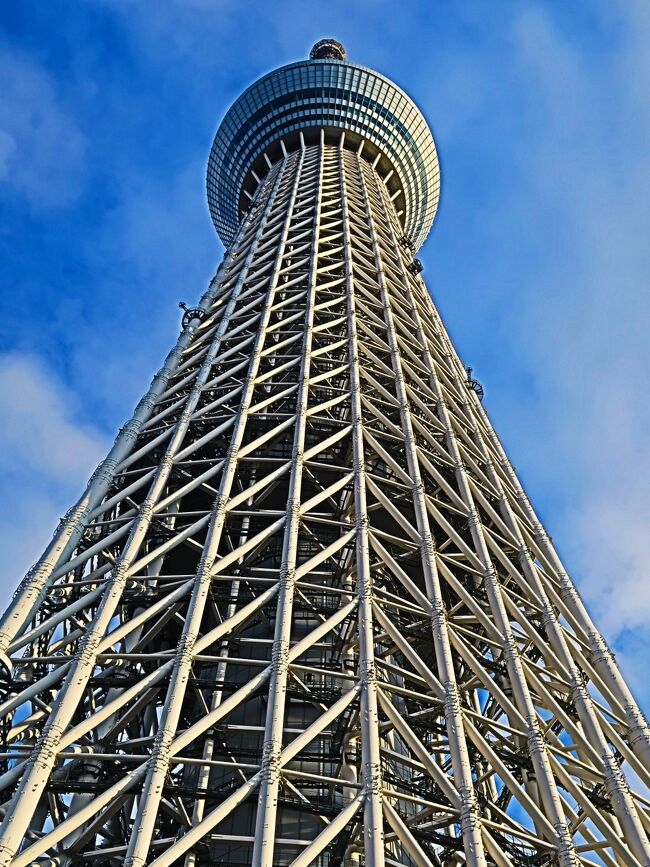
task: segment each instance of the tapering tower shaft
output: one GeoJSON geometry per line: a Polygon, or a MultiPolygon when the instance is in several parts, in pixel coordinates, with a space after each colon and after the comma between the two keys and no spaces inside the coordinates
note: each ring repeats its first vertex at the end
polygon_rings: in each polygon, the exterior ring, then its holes
{"type": "MultiPolygon", "coordinates": [[[[108,458],[18,592],[0,627],[5,669],[1,698],[0,865],[244,867],[487,865],[644,865],[650,863],[648,729],[521,488],[423,283],[406,225],[422,233],[431,214],[412,197],[417,160],[402,141],[391,152],[402,178],[373,138],[347,128],[309,125],[245,157],[229,148],[245,134],[217,137],[215,148],[250,194],[236,201],[214,198],[213,214],[223,233],[234,232],[223,264],[198,307],[185,311],[182,337],[108,458]]],[[[344,57],[326,59],[338,77],[348,75],[344,57]]]]}

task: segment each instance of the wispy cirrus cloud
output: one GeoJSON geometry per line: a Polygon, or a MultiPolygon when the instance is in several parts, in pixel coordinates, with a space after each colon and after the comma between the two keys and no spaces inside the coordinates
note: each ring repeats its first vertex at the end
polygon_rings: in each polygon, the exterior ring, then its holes
{"type": "Polygon", "coordinates": [[[614,641],[628,629],[650,629],[650,506],[646,486],[650,473],[650,404],[641,397],[645,393],[649,355],[646,337],[650,314],[650,298],[645,287],[650,267],[647,228],[650,218],[650,160],[642,143],[650,139],[650,111],[640,91],[628,91],[625,83],[632,70],[650,86],[645,44],[650,37],[650,15],[634,4],[600,12],[599,23],[603,28],[618,20],[620,49],[602,58],[600,69],[592,70],[593,58],[577,48],[540,7],[520,16],[516,30],[519,57],[537,87],[531,94],[538,114],[526,155],[530,185],[547,219],[530,221],[548,241],[548,253],[538,275],[530,280],[526,299],[514,306],[516,314],[528,327],[512,330],[519,355],[525,351],[530,369],[535,369],[537,389],[547,417],[529,421],[529,441],[537,453],[537,475],[548,474],[562,494],[562,514],[552,518],[562,536],[561,546],[573,562],[580,585],[602,628],[614,641]],[[572,239],[560,258],[553,253],[562,236],[572,239]],[[620,99],[611,100],[618,88],[620,99]]]}
{"type": "Polygon", "coordinates": [[[483,4],[467,3],[428,55],[415,51],[410,87],[436,132],[442,161],[443,200],[432,238],[422,252],[428,283],[457,344],[486,387],[486,406],[531,496],[603,633],[619,652],[624,669],[647,703],[648,693],[638,660],[650,638],[650,501],[646,495],[650,469],[650,404],[644,398],[650,359],[647,330],[650,319],[648,225],[650,221],[650,157],[645,144],[650,136],[650,64],[646,47],[650,34],[650,8],[645,4],[595,2],[581,16],[566,8],[531,2],[504,5],[489,25],[483,4]]]}
{"type": "Polygon", "coordinates": [[[5,598],[16,585],[25,570],[43,550],[59,516],[68,508],[81,492],[87,479],[107,448],[110,439],[89,424],[80,424],[75,396],[35,357],[16,352],[0,354],[0,487],[5,498],[4,519],[0,524],[0,547],[3,553],[0,569],[0,587],[5,598]]]}

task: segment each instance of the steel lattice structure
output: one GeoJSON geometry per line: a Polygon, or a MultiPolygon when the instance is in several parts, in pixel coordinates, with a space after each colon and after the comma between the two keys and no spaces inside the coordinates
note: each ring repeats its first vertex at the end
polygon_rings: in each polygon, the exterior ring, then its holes
{"type": "MultiPolygon", "coordinates": [[[[349,127],[344,113],[328,125],[314,113],[285,131],[275,103],[256,151],[250,148],[238,207],[245,207],[221,267],[197,308],[186,310],[177,344],[75,507],[63,518],[50,546],[20,586],[2,622],[0,865],[142,867],[412,865],[650,865],[650,741],[648,727],[515,475],[422,280],[404,225],[429,226],[437,198],[437,160],[427,141],[413,154],[428,201],[419,205],[406,169],[400,174],[373,138],[349,127]]],[[[335,45],[328,44],[302,67],[355,71],[335,45]]],[[[215,220],[227,236],[228,222],[213,199],[215,220]]]]}

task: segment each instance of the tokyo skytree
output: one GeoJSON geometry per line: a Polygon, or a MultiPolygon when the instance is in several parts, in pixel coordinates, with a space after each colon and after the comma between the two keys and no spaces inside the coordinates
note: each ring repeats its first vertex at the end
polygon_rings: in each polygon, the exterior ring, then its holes
{"type": "Polygon", "coordinates": [[[308,867],[373,867],[650,865],[650,733],[647,724],[514,472],[482,405],[482,388],[458,357],[425,284],[416,254],[431,229],[438,203],[441,174],[432,133],[414,102],[385,76],[350,62],[341,44],[327,38],[314,46],[309,60],[288,64],[260,78],[235,101],[217,130],[207,166],[207,203],[226,255],[197,305],[183,307],[181,335],[79,500],[62,519],[44,554],[23,579],[0,623],[0,867],[308,867]]]}

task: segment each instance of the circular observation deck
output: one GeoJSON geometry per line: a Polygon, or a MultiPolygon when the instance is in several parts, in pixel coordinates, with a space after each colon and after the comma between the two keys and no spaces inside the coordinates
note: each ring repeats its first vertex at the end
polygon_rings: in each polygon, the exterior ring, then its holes
{"type": "Polygon", "coordinates": [[[344,147],[361,149],[362,156],[374,163],[379,174],[384,178],[405,233],[418,249],[428,235],[437,210],[440,187],[440,172],[434,139],[422,114],[410,98],[397,86],[379,73],[347,61],[343,47],[333,40],[322,40],[312,48],[310,59],[286,65],[262,77],[248,88],[231,107],[218,128],[209,157],[207,173],[207,197],[212,220],[223,243],[229,245],[262,177],[283,154],[300,146],[302,138],[307,144],[319,142],[321,129],[325,131],[325,141],[338,143],[344,130],[344,147]]]}

